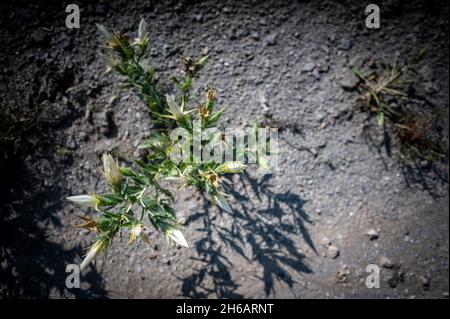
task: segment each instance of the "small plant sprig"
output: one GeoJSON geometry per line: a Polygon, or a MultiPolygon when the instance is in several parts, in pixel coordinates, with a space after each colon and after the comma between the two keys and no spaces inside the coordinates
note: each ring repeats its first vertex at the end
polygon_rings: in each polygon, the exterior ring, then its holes
{"type": "MultiPolygon", "coordinates": [[[[165,235],[168,241],[188,248],[188,243],[181,231],[182,220],[177,219],[175,211],[172,207],[175,195],[166,187],[169,183],[179,189],[192,186],[204,193],[210,201],[231,214],[231,208],[227,202],[223,184],[223,175],[242,172],[246,167],[244,163],[237,161],[221,162],[215,159],[203,160],[190,155],[177,162],[172,155],[185,145],[192,145],[196,120],[202,130],[215,127],[224,109],[215,111],[216,92],[214,88],[209,88],[202,103],[195,108],[186,110],[190,97],[190,91],[193,81],[207,62],[207,55],[199,59],[183,58],[183,75],[179,78],[175,77],[171,78],[179,92],[178,96],[170,94],[163,94],[155,70],[146,70],[141,63],[147,49],[149,40],[144,19],[139,22],[138,37],[132,41],[126,34],[110,31],[102,25],[97,24],[97,28],[104,37],[106,53],[99,52],[107,66],[107,71],[115,71],[122,75],[125,87],[134,90],[147,107],[150,118],[156,126],[156,130],[139,148],[146,149],[148,154],[144,160],[135,160],[136,169],[129,167],[120,167],[117,161],[109,154],[103,154],[102,159],[103,164],[102,173],[109,187],[109,192],[104,194],[93,193],[89,195],[71,196],[67,199],[79,205],[93,208],[98,212],[98,216],[94,218],[82,216],[83,223],[77,226],[96,232],[97,237],[80,266],[82,270],[100,253],[110,245],[114,237],[125,229],[129,236],[129,243],[142,241],[151,244],[147,233],[153,229],[165,235]],[[181,141],[173,141],[170,137],[170,132],[178,127],[186,131],[188,141],[181,145],[181,141]]],[[[223,142],[221,132],[206,137],[202,135],[201,148],[213,141],[223,142]]]]}
{"type": "Polygon", "coordinates": [[[368,74],[362,70],[357,68],[353,68],[354,74],[358,77],[359,81],[357,88],[360,94],[357,100],[362,109],[371,113],[376,113],[378,121],[378,125],[384,129],[387,119],[392,125],[394,130],[400,141],[400,155],[404,160],[415,159],[435,160],[445,158],[447,153],[438,137],[433,136],[432,127],[438,118],[437,114],[428,113],[423,109],[415,108],[411,106],[421,102],[414,98],[411,87],[414,81],[410,74],[418,74],[414,68],[426,55],[427,49],[424,48],[412,59],[400,65],[397,60],[392,64],[386,64],[380,63],[381,72],[377,69],[368,74]]]}

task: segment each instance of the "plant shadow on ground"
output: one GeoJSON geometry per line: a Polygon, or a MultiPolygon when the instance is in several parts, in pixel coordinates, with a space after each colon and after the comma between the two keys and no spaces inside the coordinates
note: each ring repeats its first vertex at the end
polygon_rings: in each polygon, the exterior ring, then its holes
{"type": "MultiPolygon", "coordinates": [[[[281,282],[292,288],[295,281],[289,269],[298,274],[314,272],[305,261],[305,257],[297,248],[293,236],[300,235],[310,249],[317,253],[316,249],[305,225],[312,223],[303,209],[304,201],[301,197],[289,191],[282,193],[273,192],[271,182],[272,175],[266,174],[260,181],[245,172],[239,175],[240,182],[244,186],[244,190],[239,192],[232,189],[229,190],[238,206],[231,213],[231,225],[224,226],[220,224],[221,215],[217,219],[212,214],[210,204],[205,200],[204,211],[193,215],[185,222],[188,224],[201,218],[204,226],[200,230],[205,233],[204,237],[196,243],[196,249],[199,256],[197,259],[203,263],[202,267],[186,278],[179,278],[182,282],[182,296],[196,298],[204,298],[210,296],[221,298],[240,298],[245,297],[235,291],[240,287],[232,277],[230,269],[235,267],[223,251],[228,248],[243,258],[250,264],[262,270],[262,275],[251,274],[263,282],[266,296],[276,293],[275,288],[275,280],[281,282]],[[212,289],[206,285],[210,277],[212,281],[212,289]],[[261,203],[267,203],[262,209],[261,203]]],[[[230,214],[223,211],[222,214],[230,214]]]]}
{"type": "MultiPolygon", "coordinates": [[[[6,180],[11,181],[10,185],[3,184],[0,201],[0,237],[2,243],[0,247],[0,298],[46,298],[53,297],[98,298],[107,297],[107,292],[103,289],[103,279],[94,268],[82,278],[82,281],[89,282],[91,286],[87,289],[67,289],[66,284],[66,276],[70,274],[65,272],[67,265],[76,263],[76,259],[83,253],[80,245],[67,249],[60,244],[48,240],[44,225],[53,225],[57,230],[62,228],[61,222],[56,216],[57,212],[61,210],[62,201],[49,199],[49,195],[53,198],[63,198],[64,189],[58,184],[45,187],[39,177],[23,163],[19,159],[15,159],[4,170],[9,173],[6,180]],[[5,196],[7,186],[15,190],[12,194],[5,196]]],[[[55,180],[62,180],[57,176],[53,176],[55,180]]]]}
{"type": "MultiPolygon", "coordinates": [[[[399,140],[391,128],[387,126],[380,128],[375,122],[364,125],[362,134],[363,142],[371,150],[379,154],[383,161],[384,166],[388,169],[388,165],[383,156],[396,159],[399,165],[407,186],[411,188],[415,185],[419,185],[423,189],[428,192],[433,199],[437,199],[447,195],[441,193],[438,189],[439,185],[448,184],[448,170],[445,162],[448,162],[448,157],[432,160],[427,160],[419,157],[401,158],[401,147],[409,147],[406,142],[399,140]],[[376,137],[382,134],[382,139],[376,137]]],[[[442,140],[442,127],[435,126],[430,128],[432,134],[436,134],[439,136],[438,140],[442,140]]],[[[435,107],[427,102],[427,107],[435,107]]],[[[372,122],[370,116],[367,121],[372,122]]]]}

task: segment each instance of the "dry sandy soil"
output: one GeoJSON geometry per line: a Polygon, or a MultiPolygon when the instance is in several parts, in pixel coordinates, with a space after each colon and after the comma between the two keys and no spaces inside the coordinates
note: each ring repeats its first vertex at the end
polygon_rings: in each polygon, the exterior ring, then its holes
{"type": "MultiPolygon", "coordinates": [[[[12,134],[12,139],[1,144],[0,164],[0,298],[8,298],[350,298],[449,298],[449,269],[448,161],[405,163],[399,160],[397,141],[387,146],[373,118],[355,107],[356,92],[343,89],[352,78],[349,71],[352,66],[366,67],[373,59],[391,61],[396,56],[409,58],[422,47],[430,47],[425,59],[418,67],[420,82],[433,106],[448,114],[449,96],[449,6],[447,1],[380,1],[381,29],[371,30],[364,28],[365,4],[359,1],[210,1],[198,2],[178,0],[167,2],[113,0],[109,1],[77,1],[81,9],[81,29],[65,28],[65,5],[59,1],[1,1],[0,99],[2,121],[12,123],[12,132],[3,123],[2,134],[12,134]],[[221,124],[235,128],[251,125],[255,117],[279,128],[280,169],[272,175],[262,175],[252,166],[247,173],[233,178],[232,215],[213,207],[191,189],[177,196],[177,214],[186,218],[185,233],[191,249],[169,248],[161,237],[151,234],[155,249],[142,245],[127,245],[125,238],[114,242],[113,246],[82,274],[81,289],[66,289],[66,265],[81,262],[84,248],[94,239],[92,234],[74,227],[80,214],[95,214],[66,203],[65,196],[105,189],[98,172],[101,154],[106,151],[129,156],[139,156],[135,149],[151,131],[145,106],[129,92],[121,91],[116,74],[103,75],[104,65],[97,55],[99,43],[95,21],[126,32],[135,32],[140,16],[148,21],[151,47],[145,62],[155,67],[164,80],[179,70],[181,56],[197,56],[209,51],[211,58],[194,90],[201,93],[210,82],[217,86],[219,103],[227,107],[221,124]],[[365,268],[369,263],[381,266],[381,288],[367,289],[365,268]],[[120,94],[109,113],[106,109],[110,96],[120,94]],[[368,238],[369,230],[378,232],[378,238],[368,238]]],[[[438,133],[448,146],[448,121],[438,133]]]]}

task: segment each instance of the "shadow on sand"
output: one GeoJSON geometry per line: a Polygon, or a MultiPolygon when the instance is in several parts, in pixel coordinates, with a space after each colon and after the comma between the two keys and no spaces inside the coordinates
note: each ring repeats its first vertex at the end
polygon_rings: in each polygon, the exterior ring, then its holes
{"type": "MultiPolygon", "coordinates": [[[[188,277],[182,279],[182,296],[194,298],[204,298],[209,296],[221,298],[240,298],[245,297],[235,291],[240,287],[232,277],[230,270],[233,266],[223,251],[228,249],[244,258],[249,264],[262,269],[262,276],[256,277],[263,282],[266,296],[276,294],[274,286],[276,279],[292,288],[295,281],[288,270],[289,268],[297,273],[312,273],[311,268],[304,262],[305,256],[297,250],[293,237],[298,233],[315,253],[316,249],[306,227],[311,222],[303,209],[304,202],[301,197],[289,191],[282,193],[273,192],[271,183],[272,175],[266,174],[260,181],[252,177],[247,173],[241,173],[238,178],[244,187],[244,191],[239,193],[231,189],[229,191],[233,196],[237,205],[231,214],[232,222],[230,226],[222,227],[217,219],[211,216],[211,206],[207,200],[204,201],[204,211],[191,216],[186,222],[188,224],[200,218],[204,226],[200,229],[204,233],[204,237],[196,243],[195,247],[203,266],[188,277]],[[212,288],[208,288],[205,283],[208,277],[212,279],[212,288]]],[[[229,214],[223,211],[222,214],[229,214]]]]}
{"type": "MultiPolygon", "coordinates": [[[[49,241],[45,231],[45,224],[60,230],[63,226],[56,214],[61,210],[61,200],[50,200],[50,196],[58,199],[63,198],[63,189],[60,185],[43,186],[43,181],[38,178],[17,159],[7,170],[10,176],[5,176],[6,181],[15,181],[8,185],[2,185],[0,203],[0,237],[1,241],[0,252],[0,297],[9,299],[26,298],[70,297],[81,298],[103,298],[108,296],[103,287],[103,280],[94,267],[82,278],[82,282],[89,282],[90,286],[86,289],[67,289],[66,284],[66,265],[74,263],[83,253],[80,245],[70,249],[65,249],[61,244],[49,241]],[[16,191],[8,192],[6,187],[10,187],[16,191]]],[[[56,176],[53,180],[62,180],[56,176]]]]}

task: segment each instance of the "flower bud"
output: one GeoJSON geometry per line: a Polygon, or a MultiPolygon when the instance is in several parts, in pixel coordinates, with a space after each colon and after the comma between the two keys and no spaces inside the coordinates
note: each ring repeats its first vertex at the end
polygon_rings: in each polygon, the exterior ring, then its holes
{"type": "Polygon", "coordinates": [[[96,26],[98,30],[106,40],[106,47],[111,48],[115,48],[119,47],[123,38],[122,36],[114,32],[110,32],[104,25],[96,23],[96,26]]]}
{"type": "Polygon", "coordinates": [[[96,26],[98,30],[102,35],[105,39],[105,40],[109,42],[112,39],[113,35],[110,31],[108,31],[106,27],[104,25],[96,23],[96,26]]]}
{"type": "Polygon", "coordinates": [[[216,172],[211,172],[213,173],[207,173],[203,174],[210,185],[215,186],[213,187],[217,188],[220,186],[221,178],[216,172]]]}
{"type": "Polygon", "coordinates": [[[188,244],[184,236],[180,230],[176,229],[169,229],[166,233],[167,238],[172,240],[174,242],[184,247],[189,248],[188,244]]]}
{"type": "Polygon", "coordinates": [[[103,251],[107,248],[109,241],[107,237],[106,237],[99,239],[92,245],[81,264],[80,265],[80,270],[82,270],[88,265],[103,251]]]}
{"type": "Polygon", "coordinates": [[[140,23],[139,24],[138,31],[138,35],[139,39],[144,39],[146,37],[147,33],[147,24],[144,19],[141,19],[140,23]]]}
{"type": "Polygon", "coordinates": [[[98,52],[99,55],[107,66],[106,73],[114,69],[119,66],[120,62],[120,61],[115,58],[104,54],[100,52],[98,52]]]}
{"type": "Polygon", "coordinates": [[[204,105],[201,105],[199,109],[199,114],[202,119],[207,119],[209,117],[210,113],[208,107],[204,105]]]}
{"type": "Polygon", "coordinates": [[[214,200],[215,204],[216,204],[222,209],[228,213],[232,214],[232,210],[230,206],[225,198],[222,194],[217,194],[219,195],[214,196],[214,200]]]}
{"type": "Polygon", "coordinates": [[[123,177],[120,168],[117,163],[109,153],[104,153],[102,157],[103,167],[102,173],[109,184],[114,187],[118,185],[119,185],[122,180],[123,177]]]}
{"type": "Polygon", "coordinates": [[[206,55],[204,56],[198,60],[196,61],[196,65],[198,65],[200,67],[204,67],[206,64],[208,60],[209,56],[210,55],[206,55]]]}
{"type": "Polygon", "coordinates": [[[181,108],[179,108],[175,100],[175,97],[172,95],[168,95],[167,93],[166,98],[167,103],[169,110],[169,112],[177,119],[179,119],[183,117],[183,112],[181,108]]]}
{"type": "Polygon", "coordinates": [[[98,232],[99,230],[99,225],[98,221],[90,217],[80,216],[79,217],[84,221],[83,223],[76,226],[76,227],[81,228],[83,228],[92,231],[98,232]]]}
{"type": "Polygon", "coordinates": [[[101,197],[99,196],[94,193],[91,195],[84,195],[70,196],[66,198],[68,200],[74,203],[84,207],[88,207],[97,208],[98,206],[101,202],[101,197]]]}
{"type": "Polygon", "coordinates": [[[145,50],[147,48],[148,42],[147,24],[144,19],[141,19],[138,29],[138,37],[134,39],[133,45],[137,45],[141,47],[142,50],[145,50]]]}
{"type": "Polygon", "coordinates": [[[246,165],[241,162],[237,161],[228,161],[230,162],[226,162],[219,166],[218,170],[221,172],[226,173],[238,173],[243,171],[246,167],[246,165]]]}
{"type": "Polygon", "coordinates": [[[217,91],[213,88],[212,88],[208,89],[208,90],[206,94],[206,98],[208,102],[213,101],[215,100],[216,92],[217,91]]]}

